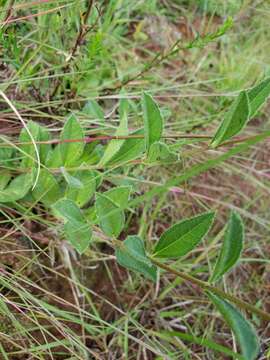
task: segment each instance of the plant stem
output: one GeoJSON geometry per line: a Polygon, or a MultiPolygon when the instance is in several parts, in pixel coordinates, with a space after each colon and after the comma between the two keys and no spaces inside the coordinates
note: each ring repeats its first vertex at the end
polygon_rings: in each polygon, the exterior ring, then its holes
{"type": "MultiPolygon", "coordinates": [[[[74,58],[78,49],[81,45],[88,31],[87,26],[87,22],[91,12],[93,6],[94,0],[88,0],[87,5],[86,11],[80,22],[80,28],[74,44],[71,50],[70,56],[68,58],[64,67],[63,68],[63,72],[67,72],[69,68],[70,64],[70,63],[74,58]]],[[[57,79],[57,81],[51,95],[50,94],[50,99],[54,98],[58,90],[61,83],[61,79],[57,79]]]]}
{"type": "Polygon", "coordinates": [[[4,22],[0,23],[0,25],[4,26],[7,24],[13,23],[25,20],[30,19],[37,17],[40,17],[46,14],[48,14],[59,11],[59,10],[67,7],[67,5],[62,5],[55,8],[50,9],[24,16],[20,17],[11,17],[4,22]]]}
{"type": "MultiPolygon", "coordinates": [[[[82,142],[88,143],[96,141],[108,141],[115,140],[138,139],[144,139],[145,135],[128,135],[124,136],[110,135],[102,135],[100,136],[86,137],[82,139],[68,139],[62,140],[58,139],[54,139],[46,141],[35,141],[36,144],[43,144],[47,145],[52,144],[73,143],[82,142]]],[[[163,139],[191,139],[208,140],[212,140],[213,135],[204,135],[196,134],[192,135],[188,134],[177,134],[173,135],[165,135],[160,137],[163,139]]],[[[251,136],[241,137],[222,143],[215,148],[218,148],[224,146],[235,145],[233,144],[242,143],[249,140],[256,139],[257,135],[251,136]]],[[[31,145],[33,142],[13,142],[12,144],[17,146],[22,145],[31,145]]],[[[2,142],[4,143],[0,143],[0,147],[4,147],[13,146],[2,142]]]]}
{"type": "MultiPolygon", "coordinates": [[[[64,139],[66,140],[55,139],[44,141],[36,141],[36,144],[43,144],[47,145],[51,144],[72,143],[83,142],[88,143],[96,141],[106,141],[115,140],[138,139],[144,139],[145,135],[128,135],[124,136],[118,135],[120,136],[114,135],[102,135],[100,136],[86,137],[82,139],[64,139]]],[[[177,135],[165,135],[160,138],[167,139],[203,139],[208,140],[212,138],[212,136],[208,135],[179,135],[175,134],[177,135]]],[[[16,145],[29,145],[33,143],[29,142],[14,142],[11,144],[16,145]]],[[[0,147],[6,147],[10,145],[4,143],[0,143],[0,147]]]]}
{"type": "MultiPolygon", "coordinates": [[[[100,136],[86,137],[82,139],[68,139],[62,140],[58,139],[54,139],[46,141],[36,141],[36,144],[43,144],[47,145],[51,144],[72,143],[83,142],[88,143],[96,141],[108,141],[115,140],[138,139],[144,139],[144,135],[128,135],[124,136],[118,135],[120,136],[114,135],[102,135],[100,136]]],[[[195,139],[208,140],[212,139],[212,135],[202,135],[198,134],[193,135],[185,134],[177,134],[173,135],[165,135],[160,137],[163,139],[195,139]]],[[[240,143],[256,138],[256,134],[255,136],[244,137],[235,139],[221,144],[218,147],[236,144],[236,143],[240,143]]],[[[31,142],[13,142],[12,145],[31,145],[31,142]]],[[[0,147],[6,147],[11,145],[4,143],[0,143],[0,147]]]]}
{"type": "Polygon", "coordinates": [[[242,309],[249,311],[259,316],[265,320],[270,321],[270,314],[267,313],[248,303],[237,298],[231,294],[227,293],[220,289],[208,284],[207,282],[198,279],[192,276],[181,271],[176,270],[169,266],[151,257],[150,259],[154,264],[170,273],[174,274],[182,279],[192,283],[200,287],[204,291],[209,291],[221,297],[230,301],[235,304],[242,309]]]}
{"type": "Polygon", "coordinates": [[[182,43],[182,38],[176,40],[170,48],[165,53],[161,51],[154,56],[143,68],[143,69],[133,76],[132,76],[121,82],[114,87],[110,89],[104,89],[105,94],[110,94],[118,90],[141,77],[152,69],[163,63],[167,59],[181,51],[188,50],[198,47],[202,47],[202,44],[206,45],[210,42],[215,40],[224,34],[227,30],[223,31],[217,30],[216,32],[207,34],[201,37],[201,43],[196,45],[197,38],[195,38],[191,41],[184,45],[180,46],[181,41],[182,43]]]}
{"type": "Polygon", "coordinates": [[[88,3],[86,11],[81,22],[79,32],[72,50],[71,53],[70,59],[72,59],[74,55],[75,55],[78,48],[81,44],[87,32],[87,22],[89,17],[91,13],[91,10],[93,6],[93,0],[88,0],[88,3]]]}
{"type": "Polygon", "coordinates": [[[10,18],[12,14],[13,8],[15,1],[16,0],[10,0],[6,14],[5,18],[3,22],[2,27],[7,23],[8,23],[8,21],[10,18]]]}

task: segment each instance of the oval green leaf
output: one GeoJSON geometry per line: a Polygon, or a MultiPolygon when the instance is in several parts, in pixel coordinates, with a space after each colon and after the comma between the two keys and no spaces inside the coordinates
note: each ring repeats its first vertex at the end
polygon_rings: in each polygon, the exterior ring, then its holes
{"type": "Polygon", "coordinates": [[[221,250],[219,257],[216,264],[212,275],[210,279],[211,282],[214,282],[218,280],[229,270],[236,264],[240,256],[243,247],[244,233],[244,226],[241,218],[239,214],[235,212],[232,212],[227,226],[226,228],[224,241],[221,250]]]}
{"type": "Polygon", "coordinates": [[[77,222],[84,222],[85,220],[83,216],[81,211],[74,201],[73,201],[69,199],[63,198],[59,200],[52,206],[52,207],[57,216],[61,217],[64,221],[77,222]]]}
{"type": "Polygon", "coordinates": [[[228,326],[231,328],[241,349],[242,355],[245,360],[254,360],[257,358],[260,348],[260,347],[257,335],[253,327],[237,309],[228,302],[224,300],[215,294],[207,292],[208,295],[213,304],[214,304],[223,317],[228,326]]]}
{"type": "Polygon", "coordinates": [[[49,151],[46,160],[45,165],[49,168],[58,168],[64,165],[61,154],[61,150],[60,145],[62,144],[59,144],[49,151]]]}
{"type": "Polygon", "coordinates": [[[78,170],[74,175],[75,178],[79,180],[82,185],[82,187],[81,188],[77,188],[73,186],[68,186],[66,190],[66,196],[67,198],[72,200],[80,207],[84,206],[90,199],[94,194],[96,190],[97,184],[97,176],[96,172],[89,170],[78,170]]]}
{"type": "Polygon", "coordinates": [[[139,236],[133,235],[135,236],[128,236],[126,240],[121,244],[121,246],[116,249],[115,253],[117,261],[120,265],[134,271],[143,274],[147,278],[156,281],[157,275],[157,269],[146,256],[143,240],[139,236]]]}
{"type": "Polygon", "coordinates": [[[12,144],[6,137],[0,135],[0,166],[7,166],[7,167],[12,163],[12,159],[14,151],[14,147],[13,149],[12,144]]]}
{"type": "MultiPolygon", "coordinates": [[[[29,144],[20,145],[21,153],[22,151],[23,158],[21,162],[21,167],[26,168],[30,167],[35,166],[37,160],[36,157],[36,153],[35,148],[29,135],[29,134],[24,127],[21,131],[19,138],[19,142],[23,143],[27,143],[29,144]]],[[[27,125],[28,129],[31,133],[34,140],[38,142],[49,141],[51,138],[49,131],[44,127],[33,121],[29,121],[27,125]]],[[[40,158],[41,163],[45,163],[48,154],[51,148],[51,144],[42,144],[36,143],[39,152],[40,158]]]]}
{"type": "Polygon", "coordinates": [[[207,212],[192,218],[186,219],[174,225],[167,230],[162,234],[160,239],[155,248],[153,256],[157,257],[166,258],[174,258],[186,255],[189,252],[199,243],[209,230],[212,224],[214,218],[215,212],[207,212]]]}
{"type": "Polygon", "coordinates": [[[108,197],[103,194],[97,193],[96,196],[96,200],[95,204],[96,210],[96,214],[97,214],[100,227],[105,234],[112,237],[118,237],[118,236],[124,228],[125,220],[124,212],[108,197]]]}
{"type": "Polygon", "coordinates": [[[67,239],[74,248],[81,254],[85,252],[89,246],[91,242],[92,238],[92,231],[90,227],[86,222],[69,221],[64,224],[64,232],[67,239]]]}
{"type": "Polygon", "coordinates": [[[100,106],[97,101],[93,100],[89,100],[91,101],[88,101],[82,110],[83,113],[95,119],[101,121],[99,122],[104,122],[104,119],[105,115],[102,108],[100,106]]]}
{"type": "Polygon", "coordinates": [[[155,142],[159,141],[162,135],[163,127],[163,119],[159,108],[157,104],[152,97],[148,93],[144,93],[142,98],[143,112],[144,125],[145,133],[145,143],[147,151],[148,152],[151,145],[155,142]]]}
{"type": "Polygon", "coordinates": [[[166,164],[177,161],[178,159],[178,155],[170,150],[168,146],[165,143],[161,142],[154,142],[150,147],[147,159],[147,163],[151,163],[159,161],[159,162],[163,162],[166,164]]]}
{"type": "MultiPolygon", "coordinates": [[[[128,135],[128,102],[126,99],[122,99],[120,103],[121,112],[120,113],[120,123],[115,133],[115,136],[124,136],[128,135]]],[[[103,156],[100,161],[100,165],[104,165],[108,163],[119,150],[125,141],[126,140],[120,140],[114,139],[109,142],[109,143],[106,148],[103,156]]]]}
{"type": "Polygon", "coordinates": [[[264,80],[257,85],[250,89],[247,92],[250,105],[250,118],[254,117],[259,110],[261,108],[268,98],[270,94],[270,77],[268,77],[268,78],[264,80]]]}
{"type": "Polygon", "coordinates": [[[0,169],[0,191],[4,189],[8,184],[11,178],[11,174],[8,170],[4,169],[0,169]]]}
{"type": "Polygon", "coordinates": [[[214,147],[216,147],[233,136],[240,132],[244,126],[245,126],[249,119],[250,113],[250,108],[248,96],[246,91],[242,91],[233,103],[229,111],[225,115],[224,119],[221,124],[213,138],[211,145],[214,147]]]}
{"type": "Polygon", "coordinates": [[[92,231],[90,227],[78,206],[71,200],[63,198],[57,201],[52,207],[57,216],[63,219],[65,223],[64,228],[64,232],[67,239],[76,250],[81,254],[86,250],[90,243],[92,238],[92,231]]]}
{"type": "Polygon", "coordinates": [[[139,129],[131,133],[131,138],[125,140],[118,151],[108,162],[107,165],[118,165],[118,164],[127,162],[138,158],[145,150],[145,143],[143,138],[132,138],[132,136],[141,135],[144,133],[142,129],[139,129]]]}
{"type": "Polygon", "coordinates": [[[127,207],[131,190],[131,187],[129,186],[120,186],[113,188],[105,192],[104,194],[120,208],[123,209],[127,207]]]}
{"type": "Polygon", "coordinates": [[[84,147],[84,132],[80,124],[75,115],[71,115],[68,119],[64,126],[60,135],[61,142],[63,141],[60,145],[60,150],[63,164],[66,166],[72,166],[76,160],[80,158],[83,153],[84,147]],[[68,142],[68,140],[77,140],[73,142],[68,142]],[[67,142],[64,141],[67,140],[67,142]]]}
{"type": "Polygon", "coordinates": [[[32,192],[33,197],[38,201],[44,202],[43,203],[47,206],[49,206],[57,201],[61,196],[61,191],[58,183],[55,177],[48,170],[44,169],[42,169],[39,176],[38,181],[35,187],[32,192]]]}
{"type": "Polygon", "coordinates": [[[83,185],[81,181],[75,176],[70,175],[68,171],[64,168],[66,167],[60,167],[60,170],[65,180],[69,187],[76,189],[80,189],[83,188],[83,185]]]}
{"type": "Polygon", "coordinates": [[[23,174],[18,176],[14,178],[4,190],[0,190],[0,202],[4,203],[16,201],[21,199],[27,194],[31,187],[33,182],[33,178],[32,173],[30,174],[23,174]]]}

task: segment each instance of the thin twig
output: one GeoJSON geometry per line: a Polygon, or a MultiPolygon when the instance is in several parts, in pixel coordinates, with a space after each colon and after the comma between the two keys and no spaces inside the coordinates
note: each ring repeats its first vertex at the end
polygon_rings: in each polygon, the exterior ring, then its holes
{"type": "Polygon", "coordinates": [[[87,9],[84,16],[83,15],[83,19],[81,22],[79,32],[72,50],[71,53],[70,58],[71,60],[76,53],[78,48],[81,44],[84,38],[87,33],[87,23],[89,16],[90,16],[94,1],[92,0],[88,0],[88,4],[87,9]]]}
{"type": "MultiPolygon", "coordinates": [[[[81,143],[79,142],[89,143],[97,141],[125,140],[132,139],[143,139],[146,137],[143,135],[128,135],[124,136],[120,135],[119,136],[115,135],[102,135],[100,136],[86,137],[82,139],[66,139],[62,140],[58,139],[54,139],[45,141],[35,141],[36,144],[53,145],[65,143],[81,143]]],[[[184,139],[205,140],[211,140],[213,137],[213,135],[206,135],[196,134],[192,135],[188,134],[176,134],[174,135],[165,135],[160,137],[163,139],[169,139],[174,140],[181,139],[186,140],[184,139]]],[[[258,135],[240,137],[233,140],[221,143],[215,148],[232,145],[245,142],[249,140],[255,139],[258,135]]],[[[13,142],[12,144],[15,146],[24,145],[31,145],[33,142],[13,142]]],[[[1,142],[0,147],[8,147],[12,145],[1,142]]]]}
{"type": "Polygon", "coordinates": [[[6,22],[4,22],[0,23],[0,25],[4,26],[4,25],[20,21],[25,20],[27,20],[31,18],[42,16],[46,14],[52,13],[64,8],[65,8],[72,5],[66,4],[68,5],[63,5],[56,8],[51,9],[37,13],[32,14],[21,17],[13,18],[6,20],[6,22]]]}
{"type": "Polygon", "coordinates": [[[7,24],[9,19],[11,16],[13,10],[13,6],[15,2],[15,0],[10,0],[10,2],[7,10],[6,15],[4,19],[3,23],[1,27],[3,27],[7,24]]]}
{"type": "MultiPolygon", "coordinates": [[[[64,73],[68,71],[70,64],[71,60],[75,58],[74,57],[78,49],[82,43],[88,31],[87,23],[94,3],[94,0],[88,0],[88,3],[86,11],[81,21],[80,26],[79,32],[77,36],[73,47],[72,48],[71,52],[66,61],[66,63],[64,67],[63,66],[63,71],[64,73]]],[[[53,99],[57,92],[61,83],[61,79],[57,79],[55,86],[50,96],[50,99],[53,99]]]]}
{"type": "MultiPolygon", "coordinates": [[[[105,89],[105,94],[110,94],[115,91],[120,89],[125,86],[141,77],[146,73],[155,67],[159,65],[172,56],[182,51],[191,49],[194,47],[201,47],[201,44],[196,45],[196,37],[190,42],[182,46],[178,45],[181,43],[182,39],[180,38],[174,42],[167,52],[160,52],[154,56],[150,62],[145,65],[143,69],[133,76],[128,78],[119,84],[112,88],[105,89]]],[[[225,30],[217,30],[216,32],[207,34],[201,38],[206,40],[206,44],[213,41],[217,38],[221,36],[225,33],[225,30]]]]}
{"type": "MultiPolygon", "coordinates": [[[[51,144],[72,143],[77,143],[81,142],[88,143],[96,141],[108,141],[115,140],[138,139],[144,139],[144,135],[134,135],[120,136],[113,135],[111,136],[107,135],[103,135],[105,136],[87,137],[86,137],[82,139],[66,139],[62,140],[58,139],[54,139],[45,141],[36,141],[36,144],[43,144],[47,145],[51,144]]],[[[203,139],[207,140],[212,138],[212,136],[204,135],[165,135],[160,138],[167,139],[203,139]]],[[[16,145],[30,145],[33,143],[29,142],[14,142],[11,144],[16,145]]],[[[2,147],[11,146],[4,143],[0,143],[0,147],[2,147]]]]}

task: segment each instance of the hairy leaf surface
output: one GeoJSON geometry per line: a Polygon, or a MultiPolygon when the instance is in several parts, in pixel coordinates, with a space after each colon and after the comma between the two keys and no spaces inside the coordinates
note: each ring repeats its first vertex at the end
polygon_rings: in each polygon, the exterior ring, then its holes
{"type": "Polygon", "coordinates": [[[232,330],[242,351],[242,354],[245,360],[253,360],[257,359],[260,347],[257,335],[252,325],[248,321],[241,313],[239,310],[238,310],[227,301],[226,301],[215,294],[208,292],[208,295],[210,299],[216,307],[223,317],[225,321],[232,330]]]}

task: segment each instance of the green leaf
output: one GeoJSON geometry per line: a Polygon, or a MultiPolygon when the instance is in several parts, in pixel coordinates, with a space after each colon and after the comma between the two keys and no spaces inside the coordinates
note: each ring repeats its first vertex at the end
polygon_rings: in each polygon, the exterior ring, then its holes
{"type": "Polygon", "coordinates": [[[146,256],[143,240],[138,236],[134,236],[128,236],[126,240],[122,243],[120,247],[117,248],[115,253],[117,261],[120,265],[134,271],[141,273],[146,277],[156,282],[157,274],[157,269],[146,256]]]}
{"type": "Polygon", "coordinates": [[[75,174],[75,178],[77,178],[80,182],[82,184],[82,188],[78,189],[71,186],[68,186],[66,192],[66,196],[67,198],[72,200],[80,207],[84,206],[91,198],[94,194],[96,190],[97,184],[97,175],[95,171],[87,170],[78,170],[75,174]]]}
{"type": "Polygon", "coordinates": [[[60,167],[61,172],[65,180],[69,186],[69,187],[77,189],[79,189],[83,188],[83,185],[81,181],[76,177],[69,174],[64,167],[60,167]]]}
{"type": "MultiPolygon", "coordinates": [[[[29,135],[25,128],[23,128],[20,133],[19,138],[19,142],[22,143],[28,143],[30,144],[20,145],[19,148],[21,149],[23,158],[20,164],[22,168],[28,168],[33,167],[36,165],[36,161],[37,161],[35,148],[29,135]]],[[[34,140],[37,141],[39,140],[39,133],[40,129],[38,124],[32,121],[30,121],[27,125],[28,129],[31,133],[34,140]]],[[[39,146],[37,143],[37,147],[39,151],[39,146]]]]}
{"type": "Polygon", "coordinates": [[[212,224],[214,218],[215,212],[207,212],[192,218],[186,219],[174,225],[164,232],[155,248],[153,256],[157,257],[168,258],[173,258],[185,255],[193,249],[202,239],[206,235],[210,228],[212,224]]]}
{"type": "MultiPolygon", "coordinates": [[[[21,163],[21,167],[28,168],[36,165],[36,154],[34,146],[30,137],[28,133],[24,127],[21,131],[19,138],[19,142],[28,143],[24,145],[20,145],[20,149],[22,150],[22,154],[24,157],[21,163]]],[[[49,131],[44,127],[40,126],[37,122],[30,121],[27,125],[28,129],[31,133],[33,137],[36,142],[44,141],[48,141],[51,139],[49,131]]],[[[48,154],[51,148],[51,144],[40,144],[36,143],[39,152],[40,158],[41,163],[45,163],[48,154]]]]}
{"type": "Polygon", "coordinates": [[[129,100],[125,98],[123,98],[120,100],[119,107],[119,111],[120,119],[124,119],[122,121],[127,124],[128,124],[128,115],[130,108],[129,100]]]}
{"type": "MultiPolygon", "coordinates": [[[[45,164],[48,154],[51,149],[51,144],[40,144],[39,146],[40,156],[40,160],[42,164],[45,164]]],[[[44,142],[46,141],[47,142],[51,140],[51,136],[50,133],[46,127],[40,126],[39,127],[39,141],[44,142]]]]}
{"type": "Polygon", "coordinates": [[[183,332],[175,331],[158,331],[160,332],[156,335],[165,338],[169,338],[174,339],[172,338],[178,337],[183,340],[189,342],[193,344],[197,344],[204,347],[208,348],[221,353],[230,357],[231,358],[238,360],[246,360],[239,354],[234,352],[230,349],[229,348],[219,344],[212,340],[205,337],[205,335],[201,336],[195,336],[195,335],[191,333],[191,334],[183,332]]]}
{"type": "Polygon", "coordinates": [[[163,129],[163,119],[160,110],[158,106],[154,100],[149,94],[145,93],[144,93],[142,98],[143,110],[144,125],[145,131],[145,141],[147,152],[149,151],[151,145],[155,142],[159,141],[161,137],[163,129]]]}
{"type": "Polygon", "coordinates": [[[170,151],[169,147],[164,143],[160,142],[154,142],[150,147],[147,159],[148,160],[146,161],[150,163],[158,161],[167,163],[177,161],[178,157],[176,153],[170,151]]]}
{"type": "Polygon", "coordinates": [[[103,177],[102,173],[98,172],[97,170],[93,170],[94,175],[95,173],[96,188],[96,189],[100,187],[102,183],[103,179],[103,177]]]}
{"type": "Polygon", "coordinates": [[[243,245],[244,233],[244,228],[242,220],[239,214],[232,212],[226,229],[225,236],[221,251],[213,272],[212,277],[211,275],[210,281],[214,282],[218,280],[230,269],[235,265],[239,258],[242,250],[243,245]]]}
{"type": "Polygon", "coordinates": [[[50,150],[47,156],[45,164],[48,168],[59,168],[64,165],[63,162],[61,154],[61,151],[60,144],[59,144],[54,147],[54,148],[50,150]]]}
{"type": "Polygon", "coordinates": [[[53,174],[51,174],[48,170],[44,169],[41,169],[37,184],[36,185],[32,192],[33,197],[38,201],[44,202],[43,203],[47,206],[49,206],[57,201],[61,196],[61,191],[58,183],[56,179],[53,174]]]}
{"type": "MultiPolygon", "coordinates": [[[[124,163],[138,158],[145,150],[145,143],[143,138],[130,138],[125,140],[118,151],[110,160],[107,164],[110,165],[116,165],[120,163],[124,163]]],[[[143,135],[143,129],[140,129],[130,134],[132,135],[130,136],[143,135]]]]}
{"type": "Polygon", "coordinates": [[[102,151],[99,150],[103,147],[102,146],[98,141],[91,141],[85,145],[84,150],[82,156],[78,159],[78,163],[81,164],[81,163],[85,163],[89,165],[93,165],[98,163],[103,155],[102,151]]]}
{"type": "Polygon", "coordinates": [[[244,126],[245,126],[249,119],[250,113],[250,108],[248,96],[246,91],[242,91],[233,103],[229,111],[225,115],[224,119],[218,129],[212,140],[211,145],[214,147],[216,147],[223,142],[227,140],[241,131],[244,126]]]}
{"type": "Polygon", "coordinates": [[[0,173],[0,191],[4,189],[7,185],[9,182],[11,178],[11,174],[8,170],[4,169],[2,170],[1,168],[0,173]]]}
{"type": "MultiPolygon", "coordinates": [[[[123,136],[128,135],[128,101],[124,99],[125,100],[121,100],[120,105],[121,109],[120,122],[119,126],[115,133],[115,136],[123,136]]],[[[100,161],[100,165],[104,165],[107,164],[120,149],[123,144],[126,140],[121,140],[113,139],[115,140],[111,140],[107,146],[103,156],[101,160],[100,161]]]]}
{"type": "Polygon", "coordinates": [[[85,222],[68,221],[64,225],[64,232],[67,239],[76,250],[81,254],[85,252],[89,246],[91,242],[92,238],[92,231],[89,225],[85,222]]]}
{"type": "Polygon", "coordinates": [[[92,118],[97,119],[103,122],[104,122],[104,113],[102,109],[97,102],[98,101],[92,100],[91,100],[87,102],[82,111],[87,115],[90,115],[92,118]]]}
{"type": "Polygon", "coordinates": [[[266,101],[270,94],[270,77],[269,77],[264,80],[254,87],[248,90],[248,92],[247,92],[250,105],[250,118],[254,117],[259,110],[266,101]]]}
{"type": "Polygon", "coordinates": [[[131,190],[131,187],[129,186],[118,186],[120,187],[116,187],[109,190],[104,193],[103,194],[109,198],[112,201],[119,207],[122,209],[126,208],[128,205],[129,198],[131,190]]]}
{"type": "Polygon", "coordinates": [[[101,228],[105,234],[112,237],[116,237],[120,234],[124,227],[125,221],[124,213],[119,208],[112,200],[103,194],[97,193],[96,196],[96,204],[95,202],[97,217],[98,215],[99,224],[101,228]]]}
{"type": "Polygon", "coordinates": [[[60,143],[60,150],[62,158],[63,164],[66,166],[72,166],[76,160],[80,158],[83,153],[84,147],[84,132],[79,122],[73,114],[68,119],[63,128],[60,137],[61,141],[70,140],[80,140],[82,141],[70,142],[64,142],[60,143]]]}
{"type": "Polygon", "coordinates": [[[15,177],[4,190],[0,190],[0,202],[4,203],[9,202],[16,201],[21,199],[27,194],[31,187],[33,182],[33,178],[32,173],[26,173],[28,174],[23,174],[15,177]]]}
{"type": "Polygon", "coordinates": [[[12,160],[12,158],[14,151],[13,147],[8,143],[8,140],[5,141],[6,137],[2,136],[0,136],[0,165],[4,166],[8,166],[9,164],[12,160]]]}
{"type": "Polygon", "coordinates": [[[260,348],[259,343],[256,332],[253,327],[235,307],[215,294],[208,292],[207,293],[210,299],[219,311],[228,325],[232,330],[242,351],[242,354],[245,360],[254,360],[257,358],[260,348]]]}
{"type": "Polygon", "coordinates": [[[52,206],[52,207],[57,216],[61,217],[64,221],[79,222],[84,222],[85,220],[80,209],[79,208],[72,200],[64,198],[63,198],[59,200],[52,206]]]}
{"type": "Polygon", "coordinates": [[[98,220],[96,212],[96,208],[95,206],[91,206],[84,210],[84,215],[87,220],[92,224],[98,224],[98,220]]]}
{"type": "Polygon", "coordinates": [[[65,235],[70,243],[72,244],[77,251],[81,254],[86,250],[90,243],[92,238],[92,232],[91,228],[87,222],[78,206],[71,200],[63,198],[57,201],[52,207],[57,216],[61,217],[65,221],[64,230],[65,235]]]}

